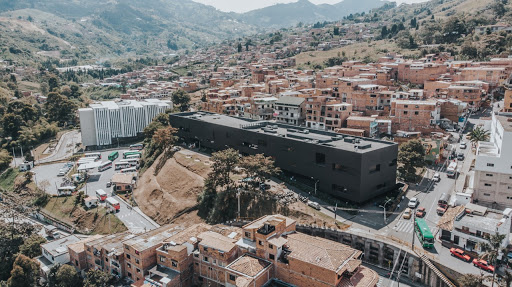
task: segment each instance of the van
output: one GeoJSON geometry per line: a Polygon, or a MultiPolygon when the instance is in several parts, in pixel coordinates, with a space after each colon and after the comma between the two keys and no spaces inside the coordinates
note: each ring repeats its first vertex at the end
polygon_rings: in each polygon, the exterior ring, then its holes
{"type": "Polygon", "coordinates": [[[308,206],[309,206],[317,210],[320,210],[321,209],[320,205],[316,202],[310,201],[308,201],[308,206]]]}

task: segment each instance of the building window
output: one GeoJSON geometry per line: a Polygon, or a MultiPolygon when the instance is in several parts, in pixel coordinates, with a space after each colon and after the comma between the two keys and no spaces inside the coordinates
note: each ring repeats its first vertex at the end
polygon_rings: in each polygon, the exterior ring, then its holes
{"type": "Polygon", "coordinates": [[[236,280],[236,276],[235,276],[231,274],[229,276],[230,281],[235,281],[236,280]]]}
{"type": "Polygon", "coordinates": [[[159,256],[160,262],[165,262],[165,257],[163,256],[159,256]]]}
{"type": "Polygon", "coordinates": [[[135,263],[138,264],[139,264],[140,260],[139,262],[139,259],[135,259],[135,263]]]}
{"type": "Polygon", "coordinates": [[[487,177],[493,177],[493,174],[486,174],[487,177]]]}
{"type": "Polygon", "coordinates": [[[332,170],[343,172],[348,170],[348,168],[347,167],[342,165],[343,164],[333,163],[332,166],[332,170]]]}
{"type": "Polygon", "coordinates": [[[126,255],[127,259],[131,259],[131,255],[129,254],[126,255]]]}
{"type": "Polygon", "coordinates": [[[414,114],[416,115],[419,115],[419,112],[417,111],[416,110],[414,114]]]}
{"type": "Polygon", "coordinates": [[[218,263],[217,262],[216,259],[213,259],[212,262],[214,264],[218,263]]]}
{"type": "Polygon", "coordinates": [[[172,267],[178,267],[178,262],[174,260],[171,261],[172,267]]]}
{"type": "Polygon", "coordinates": [[[245,232],[245,237],[247,238],[251,238],[251,233],[249,232],[245,232]]]}
{"type": "Polygon", "coordinates": [[[259,240],[258,243],[261,247],[262,246],[264,245],[263,242],[263,241],[259,240]]]}
{"type": "Polygon", "coordinates": [[[406,115],[408,114],[408,111],[404,111],[403,114],[406,115]]]}
{"type": "Polygon", "coordinates": [[[487,163],[487,166],[490,167],[494,167],[494,164],[492,163],[487,163]]]}
{"type": "Polygon", "coordinates": [[[269,259],[274,260],[275,258],[276,257],[272,254],[269,254],[269,259]]]}
{"type": "Polygon", "coordinates": [[[269,244],[269,248],[272,249],[273,249],[273,245],[271,244],[269,244]]]}
{"type": "Polygon", "coordinates": [[[131,278],[132,278],[132,275],[129,271],[128,273],[128,277],[131,278]]]}
{"type": "Polygon", "coordinates": [[[490,196],[492,195],[488,193],[484,193],[484,196],[490,196]]]}
{"type": "Polygon", "coordinates": [[[492,184],[486,183],[484,185],[489,187],[493,185],[492,184]]]}
{"type": "Polygon", "coordinates": [[[136,272],[139,273],[141,273],[141,270],[138,268],[136,268],[136,272]]]}
{"type": "Polygon", "coordinates": [[[208,247],[205,247],[203,248],[206,253],[208,251],[208,247]]]}
{"type": "Polygon", "coordinates": [[[325,165],[326,161],[325,154],[321,153],[316,153],[316,164],[321,165],[325,165]]]}
{"type": "Polygon", "coordinates": [[[369,172],[370,174],[373,173],[379,172],[381,168],[381,165],[380,164],[376,164],[378,165],[371,166],[369,172]]]}
{"type": "Polygon", "coordinates": [[[131,269],[132,267],[130,263],[127,263],[127,267],[131,269]]]}
{"type": "Polygon", "coordinates": [[[208,256],[207,258],[206,256],[202,259],[206,262],[209,262],[208,256]]]}
{"type": "Polygon", "coordinates": [[[509,200],[512,200],[512,196],[507,196],[508,201],[509,200]]]}

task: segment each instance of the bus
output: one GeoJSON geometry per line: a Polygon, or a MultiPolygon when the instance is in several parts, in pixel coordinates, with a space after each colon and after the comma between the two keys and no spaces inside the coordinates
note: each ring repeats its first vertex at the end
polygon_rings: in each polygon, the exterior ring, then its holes
{"type": "Polygon", "coordinates": [[[96,189],[96,193],[97,197],[101,200],[99,201],[105,201],[107,197],[107,193],[102,189],[98,189],[97,191],[96,189]]]}
{"type": "Polygon", "coordinates": [[[131,167],[135,167],[134,166],[138,168],[139,164],[139,160],[137,159],[124,159],[126,160],[121,160],[122,163],[129,163],[131,167]]]}
{"type": "Polygon", "coordinates": [[[448,177],[455,177],[457,172],[457,163],[456,161],[452,161],[447,168],[446,172],[448,177]]]}
{"type": "Polygon", "coordinates": [[[101,172],[102,172],[108,169],[112,168],[113,163],[111,162],[113,161],[109,161],[105,162],[101,163],[102,164],[98,167],[98,171],[101,172]]]}
{"type": "Polygon", "coordinates": [[[101,159],[101,153],[87,153],[86,155],[85,153],[85,158],[95,158],[95,162],[96,161],[101,159]]]}
{"type": "Polygon", "coordinates": [[[129,168],[123,169],[122,168],[121,173],[133,173],[131,172],[135,173],[137,172],[137,168],[135,167],[131,167],[129,168]]]}
{"type": "Polygon", "coordinates": [[[108,210],[114,213],[116,213],[119,209],[120,211],[120,204],[117,200],[112,197],[109,197],[105,200],[108,210]]]}
{"type": "Polygon", "coordinates": [[[129,156],[130,156],[134,155],[139,157],[139,159],[142,155],[141,152],[137,151],[128,151],[123,153],[123,158],[125,159],[129,156]]]}
{"type": "Polygon", "coordinates": [[[136,160],[140,159],[140,155],[130,155],[126,157],[127,161],[129,159],[138,159],[136,160]]]}
{"type": "Polygon", "coordinates": [[[115,170],[119,170],[129,168],[131,167],[131,164],[128,162],[117,162],[119,163],[114,163],[115,170]]]}
{"type": "Polygon", "coordinates": [[[113,161],[119,157],[119,152],[115,151],[111,153],[110,153],[108,157],[109,160],[112,161],[113,161]]]}
{"type": "Polygon", "coordinates": [[[133,144],[131,145],[130,146],[130,150],[141,150],[143,149],[143,145],[141,144],[133,144]]]}
{"type": "Polygon", "coordinates": [[[415,232],[420,242],[424,248],[433,248],[434,244],[434,236],[433,236],[429,227],[426,222],[423,218],[416,218],[415,221],[415,232]]]}

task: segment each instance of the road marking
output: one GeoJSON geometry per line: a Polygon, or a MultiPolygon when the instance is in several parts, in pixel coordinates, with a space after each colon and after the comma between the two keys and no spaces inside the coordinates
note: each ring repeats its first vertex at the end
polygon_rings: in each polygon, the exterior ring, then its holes
{"type": "Polygon", "coordinates": [[[399,220],[399,221],[393,228],[393,230],[400,232],[407,233],[412,233],[413,229],[413,223],[410,221],[399,220]]]}
{"type": "Polygon", "coordinates": [[[384,286],[382,285],[383,283],[383,277],[380,277],[378,282],[376,286],[379,287],[384,286]]]}

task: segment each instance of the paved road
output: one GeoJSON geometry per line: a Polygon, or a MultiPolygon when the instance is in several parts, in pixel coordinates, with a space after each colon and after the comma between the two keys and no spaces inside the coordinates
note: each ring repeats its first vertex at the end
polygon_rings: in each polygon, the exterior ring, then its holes
{"type": "Polygon", "coordinates": [[[73,130],[62,135],[53,153],[49,156],[45,158],[40,160],[36,159],[36,164],[43,163],[47,163],[62,160],[71,157],[75,151],[75,147],[77,143],[81,143],[81,133],[77,130],[73,130]]]}
{"type": "MultiPolygon", "coordinates": [[[[131,231],[135,233],[139,233],[157,228],[159,226],[146,216],[137,208],[132,211],[131,207],[117,197],[118,201],[120,202],[121,208],[119,212],[115,214],[126,226],[131,231]]],[[[41,182],[48,181],[49,185],[45,188],[46,192],[53,195],[57,195],[57,186],[59,186],[63,178],[57,176],[59,170],[65,164],[61,163],[53,164],[38,166],[32,170],[35,174],[35,179],[40,187],[42,187],[41,182]]],[[[102,189],[107,192],[110,197],[111,193],[111,188],[107,188],[106,185],[117,171],[112,168],[102,172],[99,172],[95,169],[89,171],[90,178],[81,190],[88,196],[95,196],[95,190],[102,189]]],[[[103,161],[108,161],[108,156],[112,151],[112,150],[101,152],[103,161]]],[[[121,159],[123,150],[119,150],[120,157],[115,162],[121,159]]]]}

